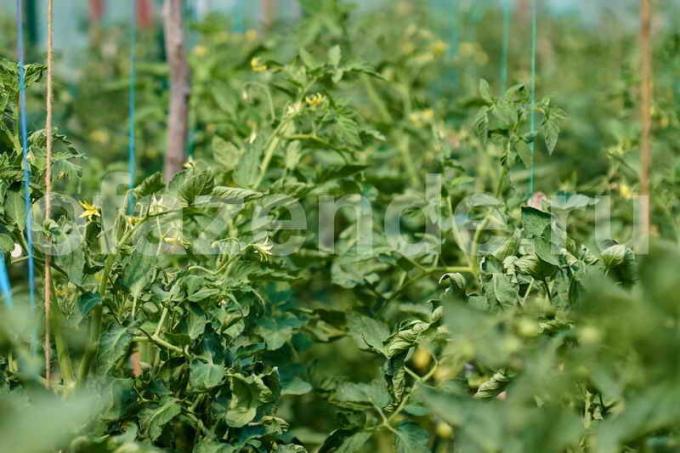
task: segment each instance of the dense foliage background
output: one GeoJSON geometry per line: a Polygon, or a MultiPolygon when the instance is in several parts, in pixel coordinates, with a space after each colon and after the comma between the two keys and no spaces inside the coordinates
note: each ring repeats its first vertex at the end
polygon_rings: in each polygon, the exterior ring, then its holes
{"type": "MultiPolygon", "coordinates": [[[[676,451],[680,448],[680,249],[678,196],[680,192],[680,37],[671,2],[658,4],[654,41],[655,79],[652,188],[653,236],[649,254],[633,252],[639,140],[636,32],[605,16],[596,27],[568,16],[540,18],[537,136],[530,133],[528,16],[514,15],[508,87],[499,82],[501,13],[491,8],[452,40],[446,13],[422,2],[395,2],[382,10],[357,13],[347,2],[301,0],[302,19],[263,30],[233,31],[228,18],[216,14],[192,24],[191,158],[166,188],[161,179],[167,104],[167,72],[155,32],[141,33],[137,59],[137,186],[127,193],[127,35],[116,27],[94,30],[80,79],[57,79],[55,190],[83,201],[83,209],[58,211],[48,222],[37,215],[33,230],[39,242],[75,240],[80,245],[54,259],[53,377],[45,383],[39,343],[42,319],[27,303],[21,159],[17,120],[18,79],[11,34],[1,37],[0,86],[0,247],[10,267],[15,306],[0,308],[0,450],[5,451],[387,452],[676,451]],[[429,244],[415,253],[384,228],[394,201],[410,208],[399,224],[406,240],[429,244]],[[320,202],[326,197],[343,200],[330,238],[319,236],[320,202]],[[308,224],[292,230],[284,226],[294,201],[302,205],[308,224]],[[596,230],[595,211],[606,199],[612,205],[609,231],[596,230]],[[536,145],[536,192],[528,193],[528,149],[536,145]],[[278,244],[294,241],[296,252],[280,257],[278,244]],[[427,179],[441,175],[434,194],[427,179]],[[371,253],[360,247],[371,232],[371,253]],[[355,200],[370,201],[368,215],[355,200]]],[[[32,188],[36,215],[43,186],[45,136],[42,130],[43,66],[28,67],[32,188]]]]}

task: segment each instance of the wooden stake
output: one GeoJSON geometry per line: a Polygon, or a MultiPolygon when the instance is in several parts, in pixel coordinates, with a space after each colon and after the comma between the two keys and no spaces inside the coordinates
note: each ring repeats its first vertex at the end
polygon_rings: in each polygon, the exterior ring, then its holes
{"type": "Polygon", "coordinates": [[[641,56],[640,63],[641,78],[640,95],[640,110],[642,130],[640,149],[640,176],[641,230],[642,238],[649,238],[651,220],[650,215],[650,191],[649,174],[651,162],[651,135],[652,121],[651,117],[652,99],[652,62],[651,39],[651,0],[641,0],[640,49],[641,56]]]}
{"type": "Polygon", "coordinates": [[[187,145],[188,129],[188,105],[190,93],[190,86],[189,82],[190,74],[185,52],[182,7],[182,0],[165,0],[163,10],[166,52],[170,70],[170,86],[171,94],[169,107],[167,141],[167,149],[164,166],[164,179],[168,183],[175,174],[181,171],[185,158],[185,150],[187,145]]]}
{"type": "Polygon", "coordinates": [[[265,29],[269,29],[272,25],[275,19],[276,4],[275,0],[262,0],[261,5],[263,17],[263,25],[265,29]]]}
{"type": "Polygon", "coordinates": [[[104,0],[89,0],[89,17],[91,22],[99,24],[102,19],[104,14],[105,8],[104,0]]]}

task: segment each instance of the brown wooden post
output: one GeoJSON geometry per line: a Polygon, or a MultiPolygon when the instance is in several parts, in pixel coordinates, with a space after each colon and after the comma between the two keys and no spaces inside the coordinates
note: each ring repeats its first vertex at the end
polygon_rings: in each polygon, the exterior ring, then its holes
{"type": "Polygon", "coordinates": [[[187,145],[188,129],[188,107],[190,92],[190,75],[185,50],[182,10],[182,0],[165,0],[163,11],[165,39],[166,52],[170,71],[170,96],[167,132],[167,148],[164,166],[164,178],[167,183],[181,170],[185,159],[185,150],[187,145]]]}
{"type": "Polygon", "coordinates": [[[138,0],[136,13],[137,17],[137,23],[141,29],[150,29],[153,25],[153,11],[154,9],[152,0],[138,0]]]}
{"type": "Polygon", "coordinates": [[[104,0],[89,0],[89,18],[91,22],[99,24],[103,17],[105,9],[105,4],[104,0]]]}
{"type": "Polygon", "coordinates": [[[267,29],[271,27],[275,19],[276,5],[276,0],[262,0],[261,5],[262,10],[263,26],[267,29]]]}

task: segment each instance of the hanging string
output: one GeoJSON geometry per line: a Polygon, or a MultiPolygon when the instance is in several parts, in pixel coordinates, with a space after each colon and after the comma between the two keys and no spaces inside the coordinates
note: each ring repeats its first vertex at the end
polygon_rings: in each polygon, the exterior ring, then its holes
{"type": "MultiPolygon", "coordinates": [[[[135,128],[136,110],[136,69],[137,13],[137,0],[131,0],[131,4],[130,43],[129,81],[128,94],[128,187],[131,192],[134,187],[136,179],[136,132],[135,128]]],[[[133,214],[135,202],[134,197],[130,194],[128,200],[127,211],[129,215],[133,214]]]]}
{"type": "MultiPolygon", "coordinates": [[[[536,0],[531,0],[531,68],[530,91],[530,130],[533,137],[536,133],[536,93],[537,39],[537,7],[536,0]]],[[[536,141],[535,137],[530,144],[530,168],[529,191],[530,196],[534,193],[535,187],[535,155],[536,141]]]]}
{"type": "Polygon", "coordinates": [[[26,245],[28,272],[29,302],[31,310],[36,309],[35,294],[35,273],[34,250],[32,230],[33,221],[32,216],[32,208],[30,196],[30,186],[31,174],[30,163],[28,159],[28,145],[26,97],[26,85],[25,62],[23,5],[22,0],[16,0],[17,53],[18,61],[19,83],[19,101],[20,135],[22,151],[23,187],[24,195],[26,245]]]}
{"type": "Polygon", "coordinates": [[[504,94],[507,89],[508,81],[509,47],[510,41],[511,17],[511,0],[502,0],[503,27],[502,32],[501,60],[500,79],[500,85],[501,95],[504,94]]]}
{"type": "Polygon", "coordinates": [[[4,254],[0,252],[0,294],[2,294],[4,305],[10,309],[13,305],[11,287],[8,274],[7,268],[4,257],[4,254]]]}
{"type": "MultiPolygon", "coordinates": [[[[52,131],[53,105],[53,0],[47,0],[47,69],[46,92],[46,123],[45,127],[46,141],[45,170],[45,218],[47,222],[51,217],[51,204],[52,182],[51,178],[52,168],[52,150],[53,146],[52,131]]],[[[46,386],[49,387],[51,375],[51,351],[50,330],[52,289],[51,266],[51,252],[49,249],[45,255],[44,274],[44,347],[45,369],[45,378],[46,386]]]]}

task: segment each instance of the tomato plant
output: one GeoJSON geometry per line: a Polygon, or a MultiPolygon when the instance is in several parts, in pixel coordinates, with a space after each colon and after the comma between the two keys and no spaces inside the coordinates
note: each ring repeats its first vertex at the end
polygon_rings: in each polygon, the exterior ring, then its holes
{"type": "MultiPolygon", "coordinates": [[[[159,63],[140,66],[138,136],[142,176],[130,190],[114,155],[124,148],[124,114],[117,101],[127,88],[124,54],[110,66],[99,53],[74,94],[57,85],[62,120],[53,161],[55,185],[63,199],[50,220],[40,218],[46,135],[39,129],[29,137],[37,263],[51,253],[56,309],[52,311],[54,372],[46,383],[39,357],[40,315],[27,307],[22,269],[26,254],[21,158],[17,119],[17,68],[11,60],[0,61],[0,220],[0,249],[10,264],[16,306],[0,308],[0,446],[7,451],[385,452],[506,451],[674,451],[680,440],[677,351],[680,346],[677,227],[679,178],[677,94],[671,84],[678,53],[677,33],[661,36],[659,93],[654,119],[659,152],[668,162],[654,174],[652,207],[655,231],[648,253],[638,253],[628,236],[635,234],[632,195],[635,189],[632,79],[621,77],[605,96],[612,98],[586,113],[579,102],[589,94],[564,95],[589,76],[567,80],[563,92],[548,73],[542,82],[556,93],[532,104],[525,80],[500,93],[481,57],[469,63],[450,55],[447,42],[426,27],[427,13],[406,3],[357,17],[345,3],[301,1],[306,14],[293,31],[228,33],[223,17],[211,16],[196,25],[197,43],[191,51],[193,155],[169,184],[162,182],[158,157],[163,149],[166,67],[159,63]],[[526,192],[534,146],[540,187],[547,194],[526,192]],[[591,125],[609,130],[595,147],[591,140],[591,125]],[[593,164],[576,158],[600,148],[593,164]],[[535,133],[529,124],[532,112],[538,120],[535,133]]],[[[30,96],[42,83],[44,67],[27,66],[30,96]]],[[[591,31],[578,38],[583,45],[607,46],[591,31]]],[[[569,31],[573,25],[554,20],[554,26],[569,31]]],[[[567,42],[559,55],[575,55],[567,42]]],[[[150,36],[143,53],[153,55],[150,36]]]]}

